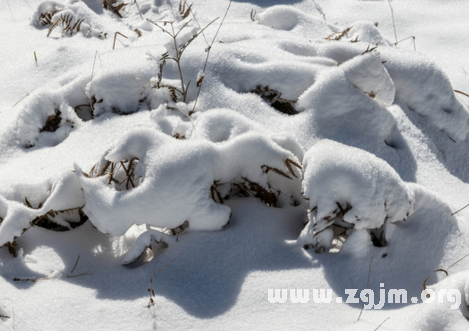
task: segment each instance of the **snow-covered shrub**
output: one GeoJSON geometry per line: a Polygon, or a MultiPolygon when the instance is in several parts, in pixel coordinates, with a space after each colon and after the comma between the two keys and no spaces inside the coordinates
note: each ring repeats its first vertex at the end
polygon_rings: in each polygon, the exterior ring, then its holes
{"type": "Polygon", "coordinates": [[[65,140],[75,127],[80,125],[80,121],[71,107],[63,100],[61,95],[55,91],[51,92],[36,93],[27,101],[29,101],[24,107],[18,119],[16,135],[16,139],[20,146],[29,148],[37,145],[42,146],[54,146],[65,140]]]}
{"type": "MultiPolygon", "coordinates": [[[[263,135],[252,132],[239,135],[223,143],[216,143],[200,140],[177,140],[160,132],[146,129],[133,131],[121,138],[89,175],[77,167],[76,171],[83,189],[86,203],[83,210],[99,231],[115,236],[122,236],[135,224],[143,224],[160,229],[164,228],[175,229],[187,222],[190,230],[219,230],[230,221],[231,209],[221,203],[233,186],[240,194],[254,195],[270,205],[274,205],[281,192],[291,192],[291,184],[282,186],[283,181],[274,178],[280,177],[299,186],[301,175],[299,161],[293,153],[263,135]],[[106,172],[109,168],[120,164],[122,171],[111,174],[106,172]],[[138,163],[134,162],[131,171],[129,163],[138,159],[138,163]],[[138,185],[130,177],[139,179],[138,185]]],[[[135,256],[127,256],[126,261],[134,260],[135,256]]],[[[136,254],[135,248],[131,254],[136,254]]]]}
{"type": "Polygon", "coordinates": [[[405,221],[412,213],[415,200],[413,191],[385,161],[365,151],[328,140],[324,140],[317,143],[305,153],[304,164],[305,169],[303,185],[304,193],[309,200],[310,218],[299,239],[300,244],[307,246],[312,245],[316,252],[328,251],[333,252],[338,252],[348,236],[357,231],[368,231],[375,245],[381,246],[386,244],[386,226],[387,222],[405,221]]]}
{"type": "Polygon", "coordinates": [[[4,246],[8,246],[12,254],[16,254],[15,250],[16,240],[19,237],[32,226],[38,226],[59,231],[66,231],[84,223],[87,219],[86,215],[82,212],[82,208],[85,203],[78,179],[74,173],[69,172],[63,175],[53,182],[49,181],[35,186],[25,186],[18,185],[16,195],[9,198],[0,196],[0,247],[4,246]]]}
{"type": "Polygon", "coordinates": [[[105,39],[107,37],[107,33],[100,29],[103,28],[98,25],[98,29],[93,28],[91,24],[96,15],[85,3],[77,2],[65,7],[61,4],[54,1],[47,1],[40,4],[33,16],[31,24],[38,28],[46,26],[49,26],[47,37],[48,37],[55,31],[61,29],[61,36],[71,36],[79,32],[80,32],[85,36],[92,36],[105,39]]]}

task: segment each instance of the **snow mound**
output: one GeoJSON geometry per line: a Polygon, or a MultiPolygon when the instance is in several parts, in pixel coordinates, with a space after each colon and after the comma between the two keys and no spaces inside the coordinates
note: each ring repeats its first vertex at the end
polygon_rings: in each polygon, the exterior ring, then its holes
{"type": "Polygon", "coordinates": [[[393,51],[384,48],[382,52],[382,58],[386,61],[384,64],[396,87],[396,99],[398,103],[421,115],[429,121],[431,125],[440,130],[444,131],[452,137],[452,139],[461,141],[466,139],[469,129],[469,114],[467,106],[463,105],[456,97],[450,82],[446,75],[440,70],[438,66],[426,57],[413,52],[393,51]]]}
{"type": "Polygon", "coordinates": [[[304,245],[312,245],[317,252],[327,251],[334,252],[339,249],[352,231],[368,230],[376,244],[385,245],[386,241],[384,230],[387,222],[405,221],[412,213],[415,201],[413,191],[386,162],[367,152],[332,141],[324,140],[314,145],[305,155],[304,163],[305,171],[303,186],[305,196],[309,199],[310,221],[301,234],[299,242],[304,245]]]}
{"type": "Polygon", "coordinates": [[[375,51],[362,56],[356,57],[342,64],[347,80],[353,85],[359,89],[364,93],[382,103],[383,105],[388,106],[393,103],[395,94],[395,87],[393,82],[387,71],[383,65],[380,57],[375,51]]]}
{"type": "Polygon", "coordinates": [[[98,178],[90,178],[77,169],[84,192],[86,203],[84,211],[96,227],[102,232],[121,237],[133,224],[145,224],[157,227],[176,228],[187,220],[191,230],[219,230],[229,221],[230,209],[226,206],[216,203],[210,196],[211,186],[245,180],[256,183],[263,189],[270,192],[268,173],[297,179],[300,174],[291,173],[285,163],[287,159],[297,163],[298,159],[289,151],[258,134],[248,133],[235,138],[221,145],[206,142],[177,140],[155,131],[140,130],[129,133],[124,137],[105,155],[104,159],[119,165],[122,160],[139,159],[135,171],[135,178],[141,177],[140,184],[126,191],[118,191],[110,183],[109,176],[100,176],[103,166],[102,161],[98,167],[98,178]]]}
{"type": "MultiPolygon", "coordinates": [[[[306,119],[299,123],[302,132],[315,132],[320,137],[334,140],[372,151],[382,150],[385,145],[400,145],[396,140],[396,121],[393,115],[384,107],[383,103],[390,104],[394,97],[394,85],[387,72],[384,68],[376,54],[359,55],[337,67],[328,68],[323,71],[315,83],[298,98],[297,109],[305,113],[306,119]]],[[[306,147],[310,146],[311,141],[306,141],[306,147]]]]}
{"type": "MultiPolygon", "coordinates": [[[[130,132],[119,141],[88,174],[76,167],[86,202],[83,211],[99,231],[115,236],[122,236],[135,224],[143,224],[160,229],[164,228],[175,229],[187,222],[189,230],[220,230],[230,221],[231,209],[222,202],[231,194],[254,195],[272,206],[285,201],[284,197],[278,198],[282,192],[285,197],[290,194],[289,203],[299,200],[301,169],[298,158],[290,151],[262,135],[252,132],[242,134],[223,143],[216,143],[200,140],[179,140],[154,130],[136,130],[130,132]],[[297,191],[296,197],[292,195],[291,191],[297,191]]],[[[133,249],[125,261],[136,259],[138,249],[133,249]]],[[[152,235],[145,234],[139,242],[147,242],[152,235]]]]}
{"type": "Polygon", "coordinates": [[[16,238],[20,236],[32,226],[39,226],[60,231],[65,231],[73,228],[82,223],[86,220],[81,212],[81,207],[85,204],[77,177],[72,172],[62,175],[54,182],[49,181],[36,186],[17,186],[16,198],[8,199],[0,196],[0,246],[9,245],[13,245],[16,238]]]}
{"type": "Polygon", "coordinates": [[[256,16],[258,21],[261,24],[274,29],[294,32],[308,37],[323,38],[330,34],[331,30],[329,26],[317,12],[316,16],[309,14],[307,14],[301,10],[284,5],[280,5],[276,6],[272,6],[256,16]]]}

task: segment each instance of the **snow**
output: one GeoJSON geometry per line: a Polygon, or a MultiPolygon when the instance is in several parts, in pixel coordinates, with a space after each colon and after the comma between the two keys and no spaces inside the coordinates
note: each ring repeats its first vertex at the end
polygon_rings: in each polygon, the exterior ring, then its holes
{"type": "Polygon", "coordinates": [[[0,15],[2,64],[0,111],[0,321],[1,330],[196,329],[270,329],[373,330],[466,330],[467,260],[453,264],[468,253],[466,210],[452,214],[468,203],[467,166],[469,99],[453,90],[468,91],[465,37],[467,31],[464,2],[344,1],[233,1],[219,31],[229,1],[194,1],[188,18],[176,0],[130,2],[114,12],[103,8],[101,0],[3,1],[0,15]],[[374,290],[376,304],[381,288],[407,290],[409,296],[420,297],[423,286],[436,292],[451,289],[462,292],[462,305],[452,310],[453,302],[384,304],[383,309],[364,310],[358,322],[361,304],[334,302],[346,289],[374,290]],[[332,289],[333,303],[271,303],[267,300],[267,289],[321,289],[332,289]]]}

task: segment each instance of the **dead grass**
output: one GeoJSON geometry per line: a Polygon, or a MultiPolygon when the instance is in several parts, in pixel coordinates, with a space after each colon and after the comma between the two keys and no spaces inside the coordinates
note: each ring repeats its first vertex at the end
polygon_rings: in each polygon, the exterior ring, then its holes
{"type": "Polygon", "coordinates": [[[279,90],[272,89],[267,86],[257,85],[255,89],[250,92],[257,94],[263,99],[270,103],[270,106],[282,113],[289,115],[295,115],[299,113],[293,105],[297,101],[282,98],[282,94],[279,90]]]}

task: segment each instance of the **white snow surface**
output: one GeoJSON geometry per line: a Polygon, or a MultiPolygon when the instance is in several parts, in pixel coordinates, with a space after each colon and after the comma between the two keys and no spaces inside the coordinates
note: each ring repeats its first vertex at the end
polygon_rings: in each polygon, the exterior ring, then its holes
{"type": "Polygon", "coordinates": [[[468,260],[461,259],[469,252],[467,210],[452,214],[469,202],[468,170],[469,92],[467,56],[465,2],[305,0],[193,1],[190,13],[177,0],[137,0],[116,8],[118,14],[102,7],[102,0],[2,0],[0,13],[2,77],[0,87],[0,330],[118,330],[197,329],[438,330],[467,330],[468,260]],[[269,303],[267,289],[332,289],[331,303],[269,303]],[[436,291],[451,290],[461,292],[461,305],[454,309],[455,296],[442,303],[410,303],[410,297],[420,297],[423,287],[436,291]],[[360,312],[362,304],[335,301],[339,297],[346,299],[345,289],[374,290],[375,309],[360,312]],[[377,303],[382,289],[406,289],[408,303],[377,303]],[[179,32],[176,41],[169,35],[179,32]]]}

